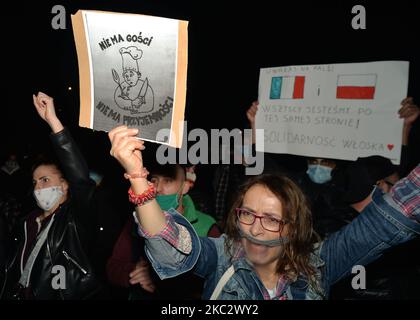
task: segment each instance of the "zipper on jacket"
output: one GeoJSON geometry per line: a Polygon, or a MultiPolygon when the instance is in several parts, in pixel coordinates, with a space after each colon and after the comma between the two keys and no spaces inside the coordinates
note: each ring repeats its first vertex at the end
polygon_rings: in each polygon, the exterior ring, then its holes
{"type": "Polygon", "coordinates": [[[65,257],[67,260],[72,262],[82,273],[86,275],[88,273],[84,268],[80,266],[80,264],[71,257],[69,255],[64,249],[62,252],[65,257]]]}
{"type": "MultiPolygon", "coordinates": [[[[54,265],[52,257],[49,243],[49,240],[48,237],[46,241],[47,245],[47,249],[50,259],[52,267],[54,265]]],[[[60,287],[59,292],[60,296],[62,300],[65,300],[61,289],[60,287]]]]}
{"type": "MultiPolygon", "coordinates": [[[[1,300],[5,299],[4,295],[8,279],[9,271],[15,263],[18,258],[19,254],[18,252],[15,252],[12,259],[9,262],[9,259],[6,259],[6,262],[4,268],[4,280],[2,285],[2,289],[0,291],[0,300],[1,300]]],[[[14,241],[17,241],[17,238],[15,238],[14,241]]]]}

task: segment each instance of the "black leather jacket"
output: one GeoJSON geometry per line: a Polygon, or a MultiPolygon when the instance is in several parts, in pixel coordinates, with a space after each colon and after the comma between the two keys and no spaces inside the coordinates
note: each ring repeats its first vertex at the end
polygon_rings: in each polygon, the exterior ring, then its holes
{"type": "MultiPolygon", "coordinates": [[[[88,245],[93,243],[95,219],[95,210],[92,205],[94,196],[95,184],[89,178],[89,172],[86,164],[80,152],[68,131],[65,129],[59,133],[51,135],[52,143],[70,187],[70,197],[58,210],[55,214],[54,221],[48,234],[47,240],[42,247],[33,267],[30,279],[30,284],[34,299],[85,299],[94,298],[102,294],[102,285],[93,269],[90,256],[95,250],[88,245]],[[58,274],[56,270],[53,274],[53,268],[56,264],[64,267],[66,280],[65,289],[54,289],[51,282],[58,274]]],[[[14,255],[10,258],[5,272],[6,278],[0,290],[3,298],[10,299],[16,294],[17,286],[21,273],[21,259],[22,249],[25,244],[26,230],[25,221],[19,232],[14,237],[14,255]]]]}

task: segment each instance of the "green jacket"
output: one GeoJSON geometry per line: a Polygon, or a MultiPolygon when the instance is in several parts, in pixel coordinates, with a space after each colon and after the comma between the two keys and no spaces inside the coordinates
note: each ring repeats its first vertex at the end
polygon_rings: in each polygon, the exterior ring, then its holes
{"type": "Polygon", "coordinates": [[[211,216],[200,211],[196,209],[192,199],[189,195],[183,195],[183,201],[184,211],[183,215],[191,224],[199,236],[204,237],[206,236],[213,225],[216,224],[216,220],[211,216]]]}

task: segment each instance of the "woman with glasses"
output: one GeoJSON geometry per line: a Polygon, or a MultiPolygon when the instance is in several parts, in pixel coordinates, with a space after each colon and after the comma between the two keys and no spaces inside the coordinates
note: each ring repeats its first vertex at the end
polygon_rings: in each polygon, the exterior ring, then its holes
{"type": "Polygon", "coordinates": [[[205,279],[203,299],[274,299],[278,300],[295,299],[322,299],[328,297],[330,285],[350,274],[354,266],[366,265],[379,257],[385,249],[410,240],[420,233],[420,165],[415,168],[408,177],[398,182],[385,197],[379,190],[374,192],[372,203],[353,222],[323,241],[319,241],[312,227],[311,214],[305,198],[298,186],[287,177],[276,175],[262,175],[251,178],[241,189],[228,218],[225,234],[218,238],[198,237],[194,229],[184,217],[173,209],[163,212],[155,199],[156,190],[153,184],[147,180],[148,173],[144,166],[141,153],[144,149],[144,142],[137,138],[138,130],[120,126],[108,133],[112,146],[110,152],[126,170],[125,177],[130,180],[129,200],[136,205],[136,216],[140,234],[146,239],[146,253],[154,269],[162,279],[169,278],[191,271],[205,279]]]}

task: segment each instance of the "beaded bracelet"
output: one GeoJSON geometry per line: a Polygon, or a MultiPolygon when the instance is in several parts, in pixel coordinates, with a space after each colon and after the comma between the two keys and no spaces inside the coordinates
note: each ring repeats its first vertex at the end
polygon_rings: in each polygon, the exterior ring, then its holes
{"type": "Polygon", "coordinates": [[[131,187],[129,188],[128,193],[129,197],[129,201],[137,206],[141,206],[145,204],[155,198],[157,193],[154,184],[148,181],[148,189],[144,192],[142,194],[138,195],[135,194],[131,187]]]}

